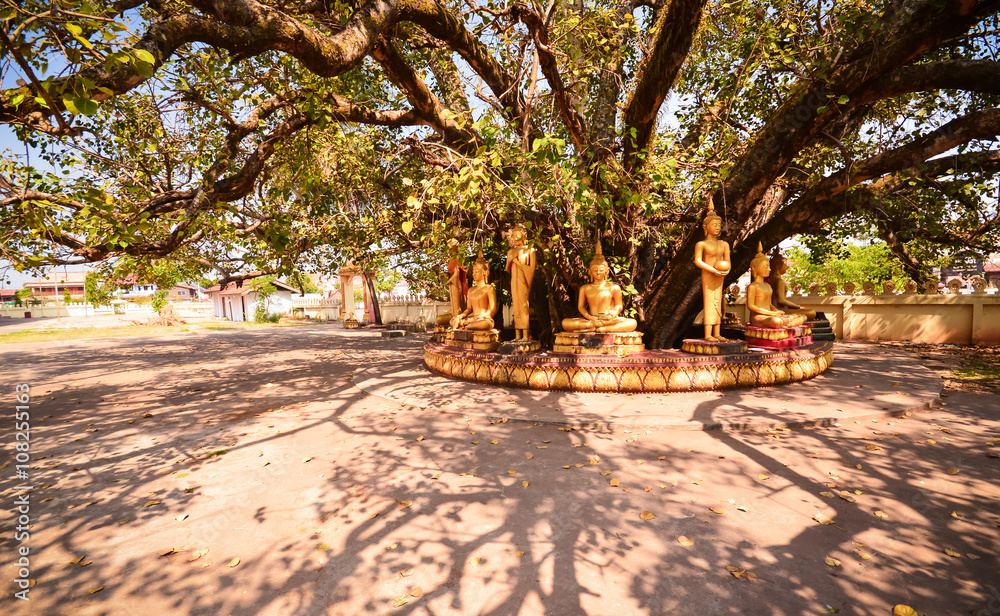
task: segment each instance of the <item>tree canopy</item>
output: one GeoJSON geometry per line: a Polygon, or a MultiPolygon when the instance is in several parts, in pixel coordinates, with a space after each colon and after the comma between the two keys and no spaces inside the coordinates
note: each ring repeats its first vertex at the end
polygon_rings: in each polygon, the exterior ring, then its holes
{"type": "Polygon", "coordinates": [[[0,169],[0,256],[25,267],[63,263],[172,260],[182,271],[213,270],[223,282],[341,263],[349,258],[367,268],[429,269],[442,261],[451,236],[503,255],[504,229],[524,220],[542,256],[541,280],[550,301],[540,309],[551,323],[571,314],[597,241],[652,347],[671,345],[699,311],[701,292],[692,256],[708,202],[724,218],[723,236],[733,247],[732,281],[746,270],[759,242],[767,249],[792,235],[849,232],[881,238],[912,276],[922,276],[920,257],[939,245],[998,250],[1000,214],[991,181],[1000,165],[1000,63],[997,56],[1000,0],[767,0],[757,3],[698,0],[487,1],[475,0],[121,0],[0,0],[5,59],[0,122],[12,126],[32,157],[5,158],[0,169]]]}

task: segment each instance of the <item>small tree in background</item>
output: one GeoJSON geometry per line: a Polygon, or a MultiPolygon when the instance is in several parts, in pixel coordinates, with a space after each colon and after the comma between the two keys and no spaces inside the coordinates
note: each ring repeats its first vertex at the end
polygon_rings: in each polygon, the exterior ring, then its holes
{"type": "Polygon", "coordinates": [[[159,315],[167,303],[167,297],[168,291],[161,289],[155,292],[151,301],[151,306],[159,315]]]}
{"type": "Polygon", "coordinates": [[[64,289],[63,297],[64,303],[70,303],[72,300],[72,295],[69,289],[64,289]]]}
{"type": "Polygon", "coordinates": [[[272,283],[274,279],[273,275],[255,279],[248,283],[253,290],[257,292],[257,300],[254,317],[256,322],[261,323],[267,322],[276,323],[280,320],[280,314],[274,313],[270,313],[270,300],[277,289],[272,283]]]}
{"type": "Polygon", "coordinates": [[[94,306],[105,305],[111,300],[112,296],[111,290],[106,286],[102,284],[99,275],[95,272],[88,272],[85,277],[85,297],[86,301],[94,306]]]}

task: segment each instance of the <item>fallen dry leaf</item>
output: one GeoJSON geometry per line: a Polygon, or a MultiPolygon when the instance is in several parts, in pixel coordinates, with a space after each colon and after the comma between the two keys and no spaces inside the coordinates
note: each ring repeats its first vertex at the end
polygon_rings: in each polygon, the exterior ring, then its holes
{"type": "Polygon", "coordinates": [[[676,541],[681,545],[685,547],[689,547],[694,545],[694,541],[685,536],[679,536],[676,541]]]}
{"type": "Polygon", "coordinates": [[[409,508],[412,504],[412,500],[403,500],[398,502],[397,506],[401,509],[409,508]]]}
{"type": "Polygon", "coordinates": [[[982,558],[978,555],[973,553],[967,553],[966,555],[969,559],[976,560],[982,558]]]}
{"type": "Polygon", "coordinates": [[[239,557],[235,557],[228,563],[228,567],[231,568],[236,567],[241,562],[239,557]]]}
{"type": "Polygon", "coordinates": [[[529,486],[529,482],[528,480],[524,480],[521,484],[523,488],[527,488],[529,486]]]}
{"type": "Polygon", "coordinates": [[[511,475],[515,475],[516,474],[516,470],[507,470],[507,474],[511,475]]]}
{"type": "Polygon", "coordinates": [[[416,598],[422,596],[423,592],[421,587],[414,587],[409,593],[409,595],[416,598]]]}
{"type": "Polygon", "coordinates": [[[842,562],[837,559],[830,557],[825,557],[824,562],[828,565],[834,567],[840,567],[842,562]]]}
{"type": "Polygon", "coordinates": [[[708,509],[713,512],[720,515],[725,513],[724,509],[712,507],[708,509]]]}
{"type": "Polygon", "coordinates": [[[740,579],[744,579],[752,581],[758,579],[756,574],[751,571],[744,569],[740,569],[730,566],[725,567],[735,578],[740,579]]]}
{"type": "Polygon", "coordinates": [[[651,511],[645,510],[640,513],[640,518],[643,520],[649,520],[654,518],[655,516],[651,511]]]}
{"type": "Polygon", "coordinates": [[[884,519],[888,519],[888,515],[886,513],[881,510],[874,511],[874,515],[880,518],[884,519]]]}
{"type": "Polygon", "coordinates": [[[954,558],[958,558],[962,557],[960,553],[950,549],[946,548],[945,547],[944,552],[945,554],[954,558]]]}
{"type": "Polygon", "coordinates": [[[88,591],[89,594],[94,594],[104,589],[104,586],[98,586],[100,587],[93,588],[88,591]]]}
{"type": "Polygon", "coordinates": [[[946,472],[950,475],[956,475],[960,473],[960,469],[956,468],[949,468],[946,472]]]}
{"type": "Polygon", "coordinates": [[[152,500],[145,503],[144,507],[150,507],[155,505],[160,504],[161,500],[152,500]]]}
{"type": "Polygon", "coordinates": [[[523,557],[525,554],[525,552],[523,551],[519,551],[515,554],[519,557],[523,557]]]}
{"type": "Polygon", "coordinates": [[[912,607],[902,604],[898,604],[893,609],[892,616],[919,616],[917,612],[912,607]]]}
{"type": "Polygon", "coordinates": [[[612,478],[609,483],[611,487],[616,487],[620,486],[620,480],[616,478],[612,478]]]}
{"type": "Polygon", "coordinates": [[[858,550],[857,553],[863,560],[868,560],[872,558],[873,554],[869,552],[862,550],[858,550]]]}
{"type": "Polygon", "coordinates": [[[834,493],[827,491],[822,491],[824,492],[820,492],[820,495],[826,498],[834,498],[836,495],[834,493]]]}
{"type": "Polygon", "coordinates": [[[759,480],[765,480],[769,479],[769,476],[765,474],[759,474],[758,476],[759,480]]]}
{"type": "Polygon", "coordinates": [[[836,525],[836,521],[828,517],[821,513],[818,513],[813,516],[813,519],[822,524],[827,525],[836,525]]]}
{"type": "Polygon", "coordinates": [[[529,460],[533,458],[534,457],[532,453],[527,453],[525,457],[529,460]]]}
{"type": "Polygon", "coordinates": [[[474,565],[478,565],[480,562],[480,558],[478,557],[474,557],[469,560],[470,564],[474,565]]]}

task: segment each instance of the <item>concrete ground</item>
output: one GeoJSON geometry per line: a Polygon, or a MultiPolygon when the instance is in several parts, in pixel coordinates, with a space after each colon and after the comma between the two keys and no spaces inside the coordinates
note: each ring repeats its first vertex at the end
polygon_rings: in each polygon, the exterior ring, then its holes
{"type": "Polygon", "coordinates": [[[424,338],[388,339],[326,326],[188,332],[161,336],[2,345],[0,395],[7,419],[0,423],[2,508],[0,546],[3,614],[535,615],[890,614],[897,603],[912,606],[921,616],[953,614],[1000,615],[1000,406],[996,395],[945,390],[922,363],[936,361],[875,345],[839,344],[834,367],[812,381],[759,391],[648,396],[489,391],[416,372],[424,338]],[[31,467],[25,480],[15,478],[14,385],[31,384],[31,467]],[[16,548],[30,547],[30,601],[15,600],[16,548]],[[15,541],[17,487],[30,483],[30,538],[15,541]],[[759,430],[702,430],[699,424],[774,426],[759,430]]]}

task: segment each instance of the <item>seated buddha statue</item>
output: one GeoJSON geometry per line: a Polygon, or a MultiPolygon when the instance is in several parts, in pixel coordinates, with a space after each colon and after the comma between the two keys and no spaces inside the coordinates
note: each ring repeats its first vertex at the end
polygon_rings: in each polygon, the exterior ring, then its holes
{"type": "Polygon", "coordinates": [[[636,331],[637,323],[635,319],[619,316],[623,309],[622,295],[620,286],[608,280],[609,267],[601,251],[601,246],[598,241],[596,253],[589,266],[589,271],[591,282],[582,286],[579,291],[578,306],[581,317],[562,319],[562,330],[569,332],[610,332],[619,333],[636,331]]]}
{"type": "Polygon", "coordinates": [[[816,311],[802,308],[801,306],[790,301],[787,297],[787,285],[783,278],[788,268],[787,259],[779,251],[776,246],[770,257],[770,273],[767,280],[773,292],[772,297],[772,302],[778,309],[791,314],[803,314],[810,320],[816,320],[816,311]]]}
{"type": "Polygon", "coordinates": [[[757,327],[775,329],[792,327],[800,325],[806,322],[807,318],[805,314],[788,314],[772,305],[771,299],[773,292],[771,286],[763,280],[770,272],[770,267],[767,255],[762,252],[762,248],[759,244],[757,256],[751,261],[751,272],[754,280],[749,286],[747,292],[747,307],[750,313],[749,325],[757,327]]]}
{"type": "Polygon", "coordinates": [[[477,330],[492,330],[494,326],[494,316],[497,306],[495,289],[488,281],[489,267],[480,247],[479,255],[473,267],[474,286],[469,290],[466,300],[466,307],[464,311],[454,316],[451,321],[452,329],[477,330]]]}

